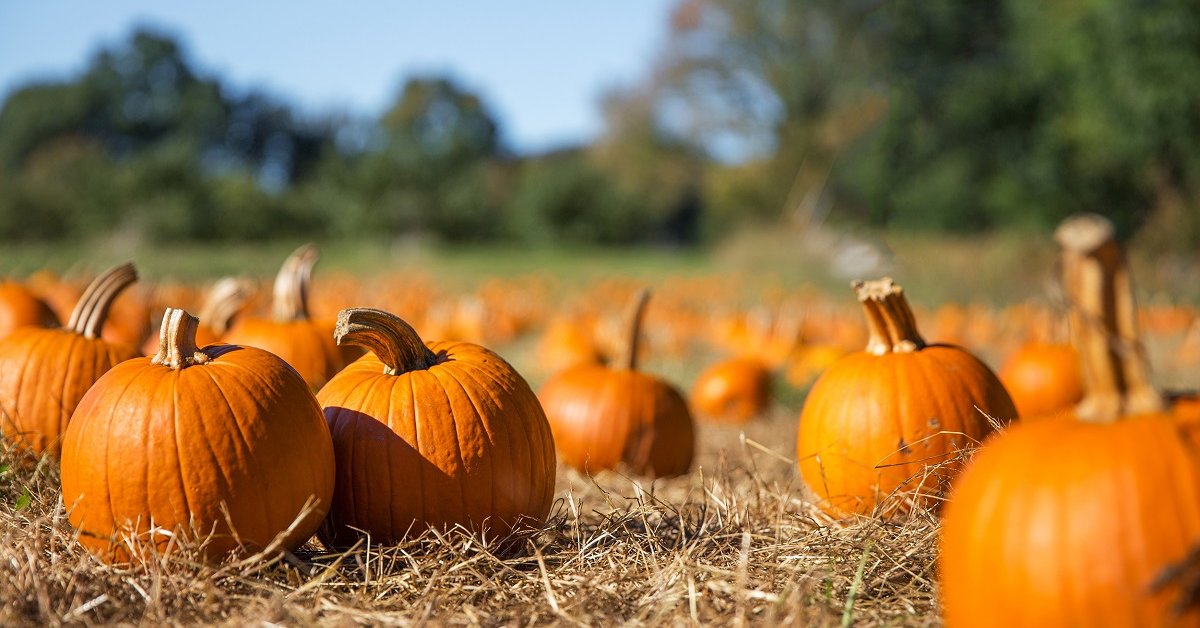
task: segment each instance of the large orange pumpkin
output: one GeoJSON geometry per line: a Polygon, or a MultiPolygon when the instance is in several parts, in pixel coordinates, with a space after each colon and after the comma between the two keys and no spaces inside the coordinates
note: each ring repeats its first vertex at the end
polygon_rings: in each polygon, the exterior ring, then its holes
{"type": "Polygon", "coordinates": [[[1078,354],[1070,344],[1030,343],[1021,347],[1006,359],[998,374],[1022,418],[1042,418],[1071,408],[1083,398],[1083,386],[1078,354]]]}
{"type": "Polygon", "coordinates": [[[175,536],[204,541],[204,554],[215,559],[235,550],[294,549],[315,533],[331,502],[334,479],[334,457],[328,428],[308,385],[278,357],[259,349],[229,345],[195,346],[196,319],[182,310],[168,309],[160,332],[161,348],[153,358],[138,358],[121,363],[100,378],[79,403],[67,429],[62,448],[62,498],[82,544],[106,560],[121,562],[139,558],[139,549],[151,544],[164,551],[175,536]]]}
{"type": "Polygon", "coordinates": [[[424,529],[460,525],[490,538],[502,537],[517,527],[544,524],[551,505],[556,463],[551,431],[538,400],[524,379],[503,359],[485,348],[465,342],[423,342],[406,322],[384,311],[362,308],[341,311],[336,328],[337,343],[359,345],[371,350],[329,381],[318,395],[333,437],[337,464],[337,479],[333,504],[322,538],[335,546],[346,546],[364,530],[374,542],[391,543],[424,529]]]}
{"type": "Polygon", "coordinates": [[[1148,381],[1143,352],[1137,342],[1133,294],[1124,257],[1106,219],[1088,215],[1067,219],[1055,235],[1063,247],[1064,284],[1072,310],[1072,336],[1082,359],[1086,395],[1073,412],[1055,418],[1018,425],[995,438],[978,453],[957,482],[946,507],[941,536],[941,600],[947,625],[980,627],[1139,626],[1200,626],[1200,615],[1185,567],[1195,562],[1200,535],[1200,452],[1148,381]]]}
{"type": "Polygon", "coordinates": [[[139,356],[134,347],[109,342],[100,337],[109,309],[119,293],[138,279],[133,264],[123,264],[102,274],[89,286],[73,312],[66,328],[23,327],[0,341],[0,430],[7,440],[35,453],[58,454],[61,437],[78,402],[97,379],[118,363],[139,356]]]}
{"type": "Polygon", "coordinates": [[[703,418],[735,423],[744,423],[762,414],[769,406],[771,399],[771,374],[765,362],[757,357],[743,356],[728,359],[713,364],[699,375],[691,390],[690,401],[697,414],[703,418]]]}
{"type": "Polygon", "coordinates": [[[900,286],[887,279],[855,283],[853,287],[865,311],[870,334],[866,350],[840,358],[823,373],[807,396],[800,418],[797,449],[799,472],[823,510],[834,516],[889,514],[906,511],[915,503],[930,506],[959,467],[954,460],[959,451],[982,441],[994,430],[988,416],[1005,423],[1016,417],[1015,407],[999,380],[986,365],[961,347],[925,343],[916,326],[913,315],[900,286]]]}
{"type": "Polygon", "coordinates": [[[248,317],[240,318],[223,338],[225,342],[261,348],[277,355],[297,370],[314,391],[318,389],[345,364],[343,356],[334,342],[332,327],[310,319],[307,299],[312,271],[319,256],[317,246],[308,244],[298,248],[284,262],[275,281],[272,307],[274,316],[268,319],[248,317]]]}
{"type": "Polygon", "coordinates": [[[30,290],[20,283],[13,281],[0,281],[0,339],[5,338],[16,329],[29,326],[49,327],[58,326],[58,320],[51,308],[30,290]]]}
{"type": "Polygon", "coordinates": [[[553,431],[559,454],[564,463],[581,471],[592,473],[615,468],[623,462],[634,473],[661,477],[685,474],[691,466],[695,445],[694,423],[686,401],[676,388],[666,381],[636,369],[642,321],[649,292],[644,290],[636,300],[630,320],[629,341],[625,359],[619,368],[585,364],[570,368],[552,377],[542,388],[539,395],[553,431]]]}

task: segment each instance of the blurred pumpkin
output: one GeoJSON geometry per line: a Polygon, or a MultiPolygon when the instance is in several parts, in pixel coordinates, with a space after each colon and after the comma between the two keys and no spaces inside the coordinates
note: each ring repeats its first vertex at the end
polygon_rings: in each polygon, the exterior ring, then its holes
{"type": "Polygon", "coordinates": [[[18,328],[27,327],[56,327],[60,322],[48,305],[21,283],[14,281],[0,281],[0,339],[5,338],[18,328]]]}
{"type": "Polygon", "coordinates": [[[221,340],[229,343],[257,347],[277,355],[298,371],[311,388],[318,389],[345,364],[343,354],[333,340],[333,328],[329,324],[311,320],[308,311],[307,296],[313,268],[319,256],[317,246],[307,243],[295,250],[284,262],[278,274],[274,285],[272,318],[241,317],[221,340]]]}
{"type": "Polygon", "coordinates": [[[635,301],[630,318],[625,360],[617,367],[584,364],[570,368],[552,377],[542,388],[539,395],[553,431],[555,443],[563,463],[582,471],[592,473],[626,464],[633,473],[662,477],[685,474],[691,466],[695,445],[695,429],[687,403],[677,389],[665,380],[637,370],[637,358],[643,318],[650,291],[643,290],[635,301]]]}
{"type": "Polygon", "coordinates": [[[315,532],[331,503],[335,472],[331,438],[317,402],[301,377],[276,356],[256,348],[227,345],[195,347],[196,319],[182,310],[168,308],[160,330],[161,346],[155,357],[124,361],[102,376],[81,400],[67,428],[62,451],[62,493],[72,526],[78,530],[80,543],[107,561],[122,563],[140,558],[139,548],[169,549],[172,538],[183,537],[202,543],[205,556],[216,559],[236,550],[294,550],[315,532]]]}
{"type": "Polygon", "coordinates": [[[46,453],[58,456],[61,437],[78,402],[97,379],[118,363],[139,356],[135,348],[101,339],[101,331],[113,302],[121,292],[138,279],[133,264],[122,264],[100,275],[88,287],[72,314],[66,328],[23,327],[0,341],[0,431],[8,441],[37,454],[46,453]]]}
{"type": "Polygon", "coordinates": [[[762,414],[769,407],[771,400],[771,374],[766,365],[761,359],[743,356],[720,361],[705,369],[697,378],[690,395],[691,406],[700,417],[735,423],[744,423],[762,414]]]}
{"type": "Polygon", "coordinates": [[[931,506],[960,467],[954,459],[960,450],[980,442],[994,430],[988,416],[1005,423],[1016,417],[1016,411],[1002,384],[986,365],[964,349],[951,345],[927,344],[919,332],[902,288],[888,278],[855,283],[853,287],[866,315],[870,336],[866,350],[841,357],[822,374],[806,398],[800,418],[797,448],[799,473],[823,510],[835,517],[878,514],[885,516],[907,511],[912,505],[931,506]],[[886,499],[894,493],[900,499],[886,499]]]}
{"type": "Polygon", "coordinates": [[[1068,410],[1083,398],[1083,386],[1078,354],[1070,344],[1030,343],[1021,347],[1006,359],[998,374],[1022,418],[1033,418],[1046,417],[1058,412],[1068,410]]]}
{"type": "Polygon", "coordinates": [[[427,529],[458,525],[490,538],[503,537],[518,527],[543,525],[550,510],[554,488],[556,462],[552,435],[541,406],[526,381],[501,357],[481,346],[459,341],[424,342],[404,320],[379,310],[360,308],[341,311],[335,333],[338,344],[354,344],[371,350],[331,379],[318,394],[333,437],[337,467],[337,480],[328,520],[321,537],[334,548],[349,545],[365,531],[373,542],[389,544],[427,529]]]}
{"type": "Polygon", "coordinates": [[[1127,266],[1108,219],[1085,214],[1067,219],[1055,234],[1062,248],[1064,283],[1071,308],[1073,341],[1082,359],[1086,395],[1071,413],[1044,421],[1024,422],[998,436],[978,453],[958,481],[947,505],[941,533],[940,572],[943,610],[947,626],[1198,626],[1200,621],[1193,585],[1171,574],[1196,560],[1200,539],[1200,453],[1150,382],[1135,328],[1136,310],[1127,266]]]}

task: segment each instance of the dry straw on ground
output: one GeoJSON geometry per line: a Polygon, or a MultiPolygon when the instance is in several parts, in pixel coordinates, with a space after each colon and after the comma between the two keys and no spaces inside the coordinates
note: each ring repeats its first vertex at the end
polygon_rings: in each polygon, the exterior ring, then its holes
{"type": "Polygon", "coordinates": [[[935,519],[925,512],[896,523],[867,518],[849,525],[834,525],[804,498],[790,457],[796,421],[790,412],[747,428],[704,427],[699,468],[689,477],[651,482],[609,473],[593,478],[568,471],[560,471],[559,498],[547,527],[513,542],[514,548],[502,554],[459,531],[430,533],[396,548],[363,547],[339,555],[326,552],[314,541],[295,555],[205,567],[186,549],[133,568],[105,567],[75,545],[60,502],[54,465],[6,457],[0,483],[0,625],[81,623],[273,625],[352,624],[522,625],[713,624],[915,626],[938,625],[934,588],[935,519]]]}

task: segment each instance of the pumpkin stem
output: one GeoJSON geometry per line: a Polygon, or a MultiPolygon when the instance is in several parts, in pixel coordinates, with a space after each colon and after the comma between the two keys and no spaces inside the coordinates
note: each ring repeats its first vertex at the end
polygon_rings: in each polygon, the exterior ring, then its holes
{"type": "Polygon", "coordinates": [[[309,319],[308,304],[308,293],[313,269],[319,257],[319,250],[315,244],[310,243],[298,247],[283,263],[275,281],[273,295],[273,314],[276,322],[291,322],[309,319]]]}
{"type": "Polygon", "coordinates": [[[646,306],[652,293],[648,288],[644,288],[639,291],[630,307],[630,312],[628,316],[629,325],[627,339],[627,352],[622,362],[628,370],[637,370],[638,364],[638,358],[641,340],[641,334],[646,306]]]}
{"type": "Polygon", "coordinates": [[[926,342],[918,331],[914,316],[900,286],[895,284],[892,278],[883,278],[878,280],[866,281],[859,280],[852,283],[852,287],[864,309],[870,334],[866,351],[874,355],[884,355],[888,353],[903,353],[917,351],[926,346],[926,342]]]}
{"type": "Polygon", "coordinates": [[[233,277],[226,277],[219,280],[211,287],[201,308],[199,318],[205,322],[211,330],[219,336],[224,334],[230,327],[233,319],[241,310],[254,291],[254,285],[246,279],[233,277]]]}
{"type": "Polygon", "coordinates": [[[90,339],[94,339],[100,337],[103,326],[113,303],[123,290],[138,280],[138,275],[133,263],[125,263],[109,269],[94,279],[87,287],[72,312],[67,328],[90,339]]]}
{"type": "Polygon", "coordinates": [[[180,370],[196,364],[203,364],[209,361],[209,356],[198,349],[196,342],[198,319],[182,309],[174,308],[167,308],[160,329],[160,345],[158,351],[150,360],[153,364],[166,366],[174,370],[180,370]]]}
{"type": "Polygon", "coordinates": [[[1161,411],[1164,407],[1162,396],[1150,383],[1148,361],[1137,330],[1136,307],[1128,264],[1110,221],[1096,214],[1081,214],[1067,219],[1056,229],[1055,238],[1062,249],[1063,286],[1069,309],[1072,343],[1080,355],[1085,396],[1077,407],[1077,416],[1083,420],[1108,423],[1126,414],[1161,411]]]}
{"type": "Polygon", "coordinates": [[[435,363],[437,358],[428,348],[414,329],[402,319],[385,311],[371,308],[349,308],[339,312],[334,334],[337,345],[350,344],[364,347],[374,353],[385,366],[385,373],[391,375],[426,369],[435,363]]]}

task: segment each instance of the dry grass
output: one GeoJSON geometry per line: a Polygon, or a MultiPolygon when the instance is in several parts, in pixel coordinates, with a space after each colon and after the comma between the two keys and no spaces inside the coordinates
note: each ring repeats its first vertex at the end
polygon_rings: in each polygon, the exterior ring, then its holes
{"type": "Polygon", "coordinates": [[[206,567],[187,548],[130,569],[104,566],[75,545],[60,502],[54,465],[6,456],[0,485],[0,624],[122,623],[135,624],[459,624],[463,625],[558,624],[761,624],[890,626],[938,624],[933,578],[936,524],[926,512],[895,524],[867,518],[850,525],[832,524],[804,498],[790,457],[795,428],[793,411],[779,409],[772,418],[745,429],[705,426],[698,469],[689,477],[649,482],[609,473],[593,478],[562,470],[554,513],[546,528],[511,542],[514,548],[502,553],[459,531],[431,533],[395,548],[366,547],[330,555],[314,542],[291,556],[206,567]]]}

